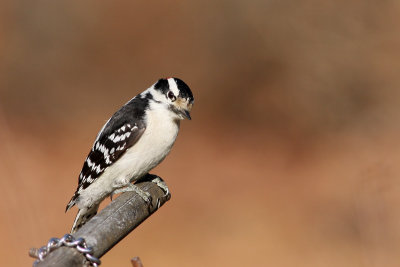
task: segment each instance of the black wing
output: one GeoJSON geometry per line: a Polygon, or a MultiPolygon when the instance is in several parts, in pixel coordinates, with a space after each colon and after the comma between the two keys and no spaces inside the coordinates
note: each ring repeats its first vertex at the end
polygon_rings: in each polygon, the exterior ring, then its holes
{"type": "Polygon", "coordinates": [[[143,119],[144,115],[144,111],[148,103],[146,99],[134,98],[113,115],[100,132],[97,137],[83,165],[79,178],[78,186],[76,192],[67,206],[66,211],[75,204],[75,200],[79,195],[80,191],[87,188],[91,184],[110,166],[116,161],[131,147],[140,139],[145,129],[145,124],[143,119]]]}
{"type": "Polygon", "coordinates": [[[78,191],[86,188],[98,178],[103,173],[106,168],[110,166],[116,161],[131,147],[139,140],[145,129],[145,127],[136,123],[126,123],[116,130],[110,135],[104,136],[95,142],[88,156],[85,161],[79,177],[79,184],[78,191]]]}

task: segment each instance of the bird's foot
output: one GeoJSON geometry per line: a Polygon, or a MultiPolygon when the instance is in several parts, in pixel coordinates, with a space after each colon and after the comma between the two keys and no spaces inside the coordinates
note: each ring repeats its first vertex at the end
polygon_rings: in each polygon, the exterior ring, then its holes
{"type": "Polygon", "coordinates": [[[167,185],[163,180],[163,179],[157,176],[150,181],[154,183],[165,192],[165,195],[164,196],[166,197],[170,195],[170,193],[169,189],[167,185]]]}
{"type": "Polygon", "coordinates": [[[170,196],[170,192],[168,187],[167,185],[162,178],[154,174],[147,173],[149,174],[147,174],[137,181],[135,182],[138,183],[146,181],[155,183],[158,187],[162,189],[165,193],[164,197],[168,197],[170,196]]]}
{"type": "MultiPolygon", "coordinates": [[[[165,194],[164,195],[163,197],[169,199],[170,199],[171,195],[169,189],[167,185],[162,178],[156,175],[151,174],[147,175],[149,176],[151,182],[156,184],[159,188],[163,190],[165,194]]],[[[157,209],[160,208],[161,204],[160,199],[157,199],[157,205],[156,203],[157,209]]]]}
{"type": "MultiPolygon", "coordinates": [[[[147,174],[142,177],[137,181],[134,183],[146,182],[150,182],[154,183],[165,193],[163,197],[167,199],[168,200],[170,199],[171,195],[168,187],[161,177],[158,176],[154,174],[147,173],[147,174]]],[[[157,203],[156,205],[157,209],[161,206],[161,202],[160,199],[157,199],[157,203]]]]}
{"type": "Polygon", "coordinates": [[[125,192],[134,192],[138,194],[147,204],[151,204],[152,202],[152,198],[150,194],[141,189],[137,186],[133,184],[130,184],[125,187],[119,188],[113,191],[110,196],[111,200],[114,195],[125,192]]]}

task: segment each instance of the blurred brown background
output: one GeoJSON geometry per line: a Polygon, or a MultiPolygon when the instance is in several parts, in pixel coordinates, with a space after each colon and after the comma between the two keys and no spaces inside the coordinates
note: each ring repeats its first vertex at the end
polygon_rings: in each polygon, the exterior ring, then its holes
{"type": "Polygon", "coordinates": [[[76,213],[76,209],[64,214],[65,206],[75,190],[80,169],[98,130],[118,107],[162,77],[177,76],[190,85],[196,98],[192,121],[183,123],[179,137],[169,157],[154,171],[166,180],[172,192],[171,201],[112,250],[103,259],[103,266],[130,266],[130,257],[140,256],[145,267],[160,266],[400,266],[400,146],[399,142],[400,68],[400,2],[395,0],[367,1],[307,0],[227,1],[18,1],[4,0],[0,4],[0,184],[2,190],[0,230],[0,257],[3,266],[31,266],[32,260],[27,254],[30,247],[44,245],[50,237],[59,237],[68,232],[76,213]]]}

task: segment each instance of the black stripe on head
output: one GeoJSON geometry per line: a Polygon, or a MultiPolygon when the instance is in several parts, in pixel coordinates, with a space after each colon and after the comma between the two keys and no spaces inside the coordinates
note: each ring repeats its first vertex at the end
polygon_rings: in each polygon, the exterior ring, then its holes
{"type": "Polygon", "coordinates": [[[191,90],[187,84],[180,79],[178,78],[174,78],[175,81],[179,90],[179,97],[184,98],[189,98],[190,103],[192,103],[194,100],[194,98],[191,90]]]}
{"type": "Polygon", "coordinates": [[[159,91],[164,94],[166,94],[169,90],[169,84],[167,79],[161,79],[154,85],[154,89],[158,90],[159,91]]]}

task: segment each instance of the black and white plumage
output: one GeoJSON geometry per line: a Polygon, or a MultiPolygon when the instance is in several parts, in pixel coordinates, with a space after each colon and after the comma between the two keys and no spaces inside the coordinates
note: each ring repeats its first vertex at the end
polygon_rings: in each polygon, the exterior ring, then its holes
{"type": "Polygon", "coordinates": [[[132,99],[118,110],[106,123],[98,134],[92,148],[83,165],[79,178],[77,190],[66,207],[66,211],[76,204],[80,208],[72,227],[71,234],[97,213],[100,202],[105,198],[117,190],[128,186],[145,175],[162,161],[170,151],[179,131],[180,121],[186,118],[191,120],[190,113],[194,100],[191,90],[182,80],[175,78],[159,79],[159,81],[143,92],[132,99]]]}

